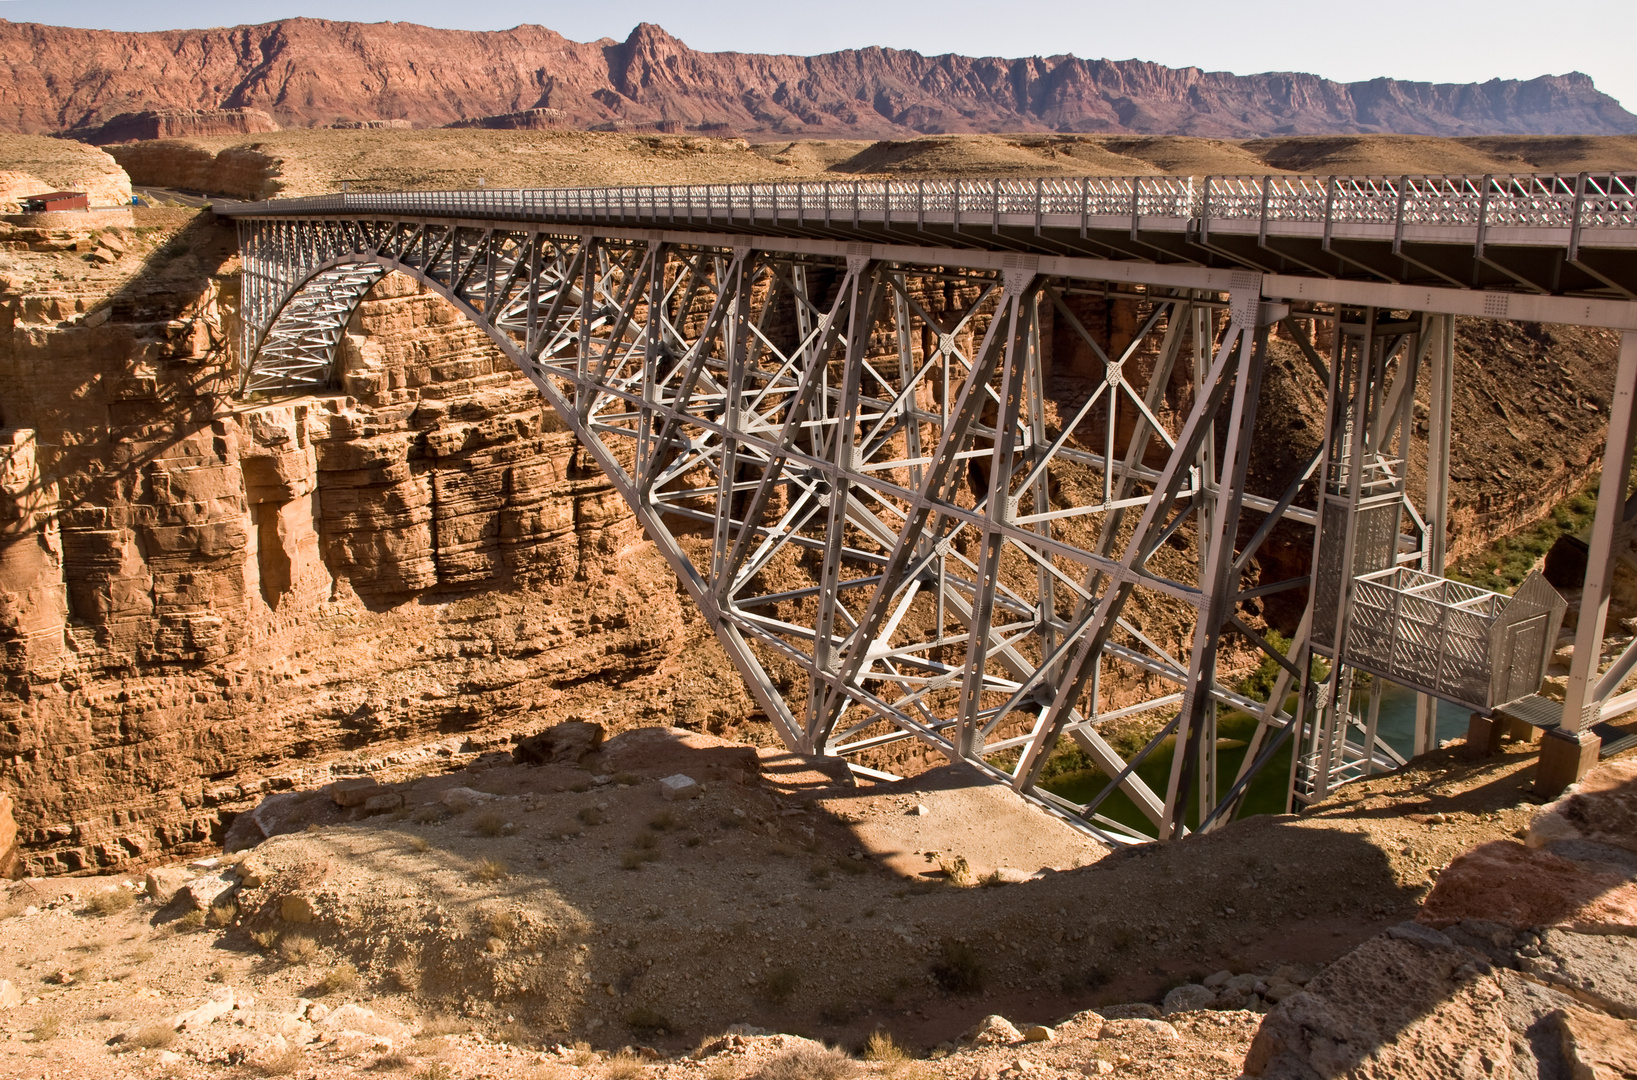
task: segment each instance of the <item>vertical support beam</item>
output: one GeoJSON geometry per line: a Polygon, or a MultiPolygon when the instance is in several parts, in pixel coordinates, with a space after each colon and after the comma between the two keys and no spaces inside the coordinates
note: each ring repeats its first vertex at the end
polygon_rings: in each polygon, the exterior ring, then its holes
{"type": "MultiPolygon", "coordinates": [[[[1447,314],[1434,316],[1427,332],[1431,338],[1429,353],[1429,424],[1427,462],[1427,488],[1424,517],[1427,532],[1424,571],[1441,577],[1445,571],[1448,528],[1449,473],[1450,464],[1455,318],[1447,314]]],[[[1412,752],[1417,756],[1436,748],[1438,699],[1428,694],[1419,694],[1412,752]]]]}
{"type": "Polygon", "coordinates": [[[1602,703],[1593,690],[1598,674],[1610,597],[1617,543],[1627,543],[1630,507],[1625,496],[1631,480],[1631,461],[1637,422],[1637,331],[1624,331],[1621,338],[1616,379],[1610,410],[1610,422],[1569,678],[1560,726],[1543,737],[1536,787],[1538,794],[1553,796],[1578,779],[1597,756],[1600,740],[1588,730],[1600,716],[1602,703]]]}

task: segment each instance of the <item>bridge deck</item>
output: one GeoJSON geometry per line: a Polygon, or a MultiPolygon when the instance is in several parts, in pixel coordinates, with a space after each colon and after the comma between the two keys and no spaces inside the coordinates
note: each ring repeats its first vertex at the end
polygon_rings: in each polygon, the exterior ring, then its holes
{"type": "Polygon", "coordinates": [[[574,228],[643,228],[1097,257],[1327,278],[1460,288],[1498,288],[1548,294],[1624,299],[1637,295],[1637,174],[1530,175],[1477,177],[1101,177],[1013,180],[889,181],[339,194],[255,203],[218,204],[218,212],[239,217],[388,215],[548,224],[574,228]]]}

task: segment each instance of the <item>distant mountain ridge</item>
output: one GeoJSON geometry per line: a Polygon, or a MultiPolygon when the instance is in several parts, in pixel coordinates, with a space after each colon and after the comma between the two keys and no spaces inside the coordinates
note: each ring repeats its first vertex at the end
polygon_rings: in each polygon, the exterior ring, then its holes
{"type": "MultiPolygon", "coordinates": [[[[256,109],[288,128],[391,120],[432,127],[518,116],[562,128],[742,134],[754,138],[899,138],[936,133],[1041,131],[1251,138],[1278,135],[1389,133],[1455,136],[1494,134],[1609,135],[1637,133],[1637,119],[1580,73],[1474,84],[1433,84],[1380,79],[1344,84],[1301,73],[1229,74],[1136,61],[1086,60],[1067,55],[1009,59],[869,48],[810,56],[697,52],[656,25],[642,23],[624,40],[580,43],[533,24],[492,32],[442,30],[406,23],[370,24],[291,18],[270,24],[219,29],[126,33],[0,21],[0,130],[89,136],[117,116],[136,112],[256,109]]],[[[504,118],[483,126],[514,126],[504,118]]]]}

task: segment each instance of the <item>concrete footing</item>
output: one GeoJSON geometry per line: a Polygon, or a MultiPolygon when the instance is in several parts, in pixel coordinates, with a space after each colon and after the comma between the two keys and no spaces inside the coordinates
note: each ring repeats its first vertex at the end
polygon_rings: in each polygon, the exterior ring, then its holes
{"type": "Polygon", "coordinates": [[[1585,731],[1574,733],[1553,729],[1545,732],[1542,739],[1535,784],[1536,796],[1546,799],[1555,799],[1570,785],[1577,782],[1587,771],[1598,763],[1602,740],[1596,735],[1585,731]]]}

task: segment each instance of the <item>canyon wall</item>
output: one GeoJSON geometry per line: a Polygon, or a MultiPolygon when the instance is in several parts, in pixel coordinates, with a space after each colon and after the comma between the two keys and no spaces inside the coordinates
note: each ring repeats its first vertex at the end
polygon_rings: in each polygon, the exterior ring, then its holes
{"type": "Polygon", "coordinates": [[[351,121],[403,120],[424,128],[499,116],[501,126],[517,125],[516,114],[551,109],[571,128],[870,138],[951,132],[1041,131],[1199,135],[1223,138],[1369,132],[1440,135],[1527,134],[1610,135],[1637,132],[1637,119],[1579,74],[1461,85],[1376,80],[1343,84],[1292,71],[1243,76],[1136,61],[1086,60],[1067,55],[1004,60],[871,48],[809,57],[697,52],[651,23],[637,26],[625,41],[573,42],[543,27],[526,25],[495,33],[441,30],[405,23],[357,23],[293,19],[255,26],[129,34],[0,21],[0,128],[23,132],[91,133],[116,115],[146,110],[262,109],[283,126],[318,126],[351,121]]]}

